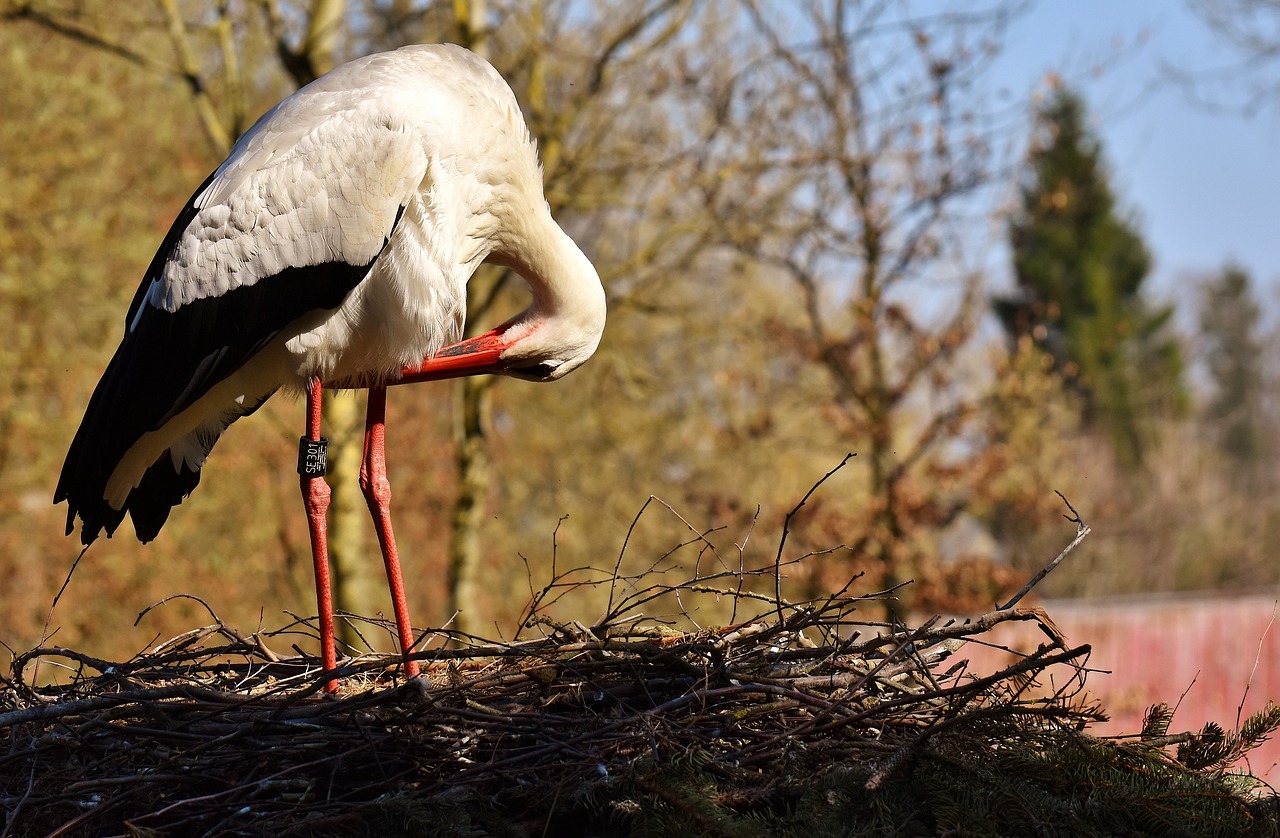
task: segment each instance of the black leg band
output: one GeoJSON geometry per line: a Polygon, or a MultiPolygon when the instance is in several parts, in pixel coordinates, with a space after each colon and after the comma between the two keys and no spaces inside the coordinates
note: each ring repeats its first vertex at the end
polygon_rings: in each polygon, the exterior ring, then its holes
{"type": "Polygon", "coordinates": [[[322,436],[317,440],[312,440],[305,437],[300,438],[298,463],[297,468],[299,475],[306,477],[320,477],[325,475],[327,467],[327,438],[322,436]]]}

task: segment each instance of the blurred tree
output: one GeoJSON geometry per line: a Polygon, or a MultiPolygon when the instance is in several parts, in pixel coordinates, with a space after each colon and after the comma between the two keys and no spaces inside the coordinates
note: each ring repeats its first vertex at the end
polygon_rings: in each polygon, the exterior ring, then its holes
{"type": "MultiPolygon", "coordinates": [[[[464,378],[455,385],[454,436],[457,483],[450,519],[446,583],[447,599],[446,607],[452,628],[462,632],[477,634],[483,607],[477,596],[482,572],[481,532],[491,486],[492,470],[488,432],[495,376],[464,378]]],[[[511,272],[484,265],[468,284],[464,336],[480,334],[492,327],[493,306],[503,285],[509,280],[511,272]]],[[[487,0],[454,0],[453,41],[490,59],[487,0]]],[[[535,3],[535,13],[541,6],[535,3]]]]}
{"type": "Polygon", "coordinates": [[[798,3],[785,15],[764,1],[744,3],[747,30],[738,41],[752,51],[735,69],[720,99],[726,135],[717,147],[735,159],[732,178],[701,183],[706,201],[730,245],[794,302],[765,315],[773,350],[801,365],[799,373],[779,369],[796,383],[790,408],[811,410],[832,431],[812,440],[845,445],[859,454],[849,474],[856,482],[839,502],[815,502],[809,515],[830,520],[825,536],[844,535],[854,562],[827,560],[815,566],[807,596],[843,585],[851,568],[866,569],[885,585],[937,575],[936,535],[988,490],[997,471],[989,417],[1000,410],[998,389],[975,340],[983,313],[982,225],[999,162],[995,152],[1009,128],[974,85],[997,53],[1015,4],[992,3],[941,16],[908,4],[798,3]]]}
{"type": "Polygon", "coordinates": [[[1200,288],[1200,335],[1205,359],[1214,389],[1205,410],[1221,451],[1244,473],[1254,473],[1259,465],[1264,446],[1262,398],[1263,388],[1263,349],[1258,332],[1261,311],[1253,294],[1249,274],[1239,266],[1227,266],[1216,276],[1205,281],[1200,288]]]}
{"type": "MultiPolygon", "coordinates": [[[[0,358],[0,623],[5,641],[37,642],[50,600],[78,552],[78,543],[61,537],[66,508],[49,504],[53,483],[87,395],[124,329],[123,315],[159,236],[212,163],[197,121],[167,118],[191,107],[187,91],[158,74],[142,72],[106,52],[89,48],[41,27],[19,24],[0,26],[0,72],[14,83],[3,95],[7,118],[0,123],[0,167],[6,187],[0,195],[0,318],[10,325],[0,358]]],[[[52,628],[62,626],[60,640],[72,642],[107,626],[129,627],[142,605],[174,591],[165,573],[154,573],[157,563],[138,561],[138,546],[116,538],[82,564],[52,628]]],[[[193,559],[184,569],[190,584],[226,571],[218,551],[228,525],[240,529],[247,548],[280,540],[270,494],[240,491],[264,518],[247,519],[245,507],[232,504],[222,510],[229,523],[209,527],[185,545],[193,559]]],[[[223,577],[223,591],[260,603],[261,598],[247,592],[265,578],[280,581],[277,572],[223,577]]],[[[142,53],[163,55],[169,44],[163,28],[135,32],[131,44],[142,53]]],[[[183,542],[188,530],[180,523],[164,537],[183,542]]]]}
{"type": "Polygon", "coordinates": [[[1169,306],[1152,308],[1140,293],[1151,266],[1151,256],[1132,223],[1119,215],[1103,164],[1101,143],[1086,126],[1085,104],[1075,93],[1060,89],[1039,113],[1022,192],[1020,210],[1009,227],[1018,292],[995,301],[995,310],[1014,341],[1028,335],[1070,385],[1084,397],[1085,421],[1108,432],[1122,464],[1140,464],[1148,443],[1143,422],[1153,417],[1167,414],[1182,403],[1182,363],[1180,346],[1167,329],[1174,310],[1169,306]]]}

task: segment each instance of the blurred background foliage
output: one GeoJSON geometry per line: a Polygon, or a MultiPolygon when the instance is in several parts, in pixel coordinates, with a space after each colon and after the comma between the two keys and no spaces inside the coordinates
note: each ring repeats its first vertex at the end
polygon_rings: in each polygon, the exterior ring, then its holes
{"type": "MultiPolygon", "coordinates": [[[[196,602],[179,598],[131,626],[146,605],[176,592],[200,595],[228,623],[247,630],[313,612],[307,537],[293,470],[301,407],[283,397],[229,431],[206,466],[201,486],[146,548],[127,529],[89,549],[51,618],[48,609],[79,551],[50,500],[62,458],[92,387],[119,339],[125,308],[169,221],[255,115],[332,63],[406,43],[450,39],[484,52],[514,86],[543,152],[549,202],[598,267],[610,298],[610,323],[596,359],[552,387],[505,381],[392,389],[387,426],[398,531],[415,621],[511,637],[533,588],[571,567],[672,572],[773,565],[785,514],[849,451],[857,455],[794,515],[785,557],[820,553],[792,567],[783,592],[793,599],[833,593],[860,572],[862,590],[902,587],[889,610],[984,610],[1053,556],[1072,533],[1054,489],[1065,492],[1096,533],[1040,590],[1056,596],[1262,586],[1280,583],[1274,347],[1248,274],[1229,264],[1177,302],[1198,312],[1180,332],[1171,306],[1143,287],[1152,259],[1088,123],[1088,102],[1050,78],[1028,102],[993,104],[981,83],[1020,4],[995,2],[944,15],[898,3],[647,0],[640,2],[365,0],[162,0],[126,5],[100,0],[7,0],[0,4],[0,175],[0,317],[9,324],[0,362],[0,642],[26,649],[46,637],[110,658],[207,619],[196,602]],[[1014,289],[998,285],[991,252],[1013,253],[1014,289]]],[[[367,616],[387,610],[371,528],[355,519],[342,571],[369,581],[345,590],[342,606],[367,616]]],[[[494,270],[475,279],[473,326],[495,323],[524,305],[519,283],[494,270]]],[[[597,589],[562,602],[559,616],[591,623],[606,595],[597,589]]]]}

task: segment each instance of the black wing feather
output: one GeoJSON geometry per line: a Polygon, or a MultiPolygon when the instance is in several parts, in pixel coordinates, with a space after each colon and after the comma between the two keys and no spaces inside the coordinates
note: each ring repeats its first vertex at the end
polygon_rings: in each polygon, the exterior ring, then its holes
{"type": "Polygon", "coordinates": [[[160,427],[241,367],[292,321],[318,310],[335,310],[368,273],[377,257],[360,266],[339,262],[287,269],[219,296],[191,301],[172,312],[150,306],[138,316],[149,289],[195,215],[194,195],[167,235],[131,304],[127,324],[137,323],[127,332],[92,396],[64,464],[53,502],[69,501],[67,532],[71,533],[76,516],[82,518],[82,541],[89,545],[104,529],[110,537],[128,512],[133,517],[138,537],[145,542],[155,536],[172,508],[196,487],[200,475],[188,467],[176,468],[166,452],[152,465],[120,510],[112,508],[103,497],[109,477],[129,449],[146,433],[160,427]]]}

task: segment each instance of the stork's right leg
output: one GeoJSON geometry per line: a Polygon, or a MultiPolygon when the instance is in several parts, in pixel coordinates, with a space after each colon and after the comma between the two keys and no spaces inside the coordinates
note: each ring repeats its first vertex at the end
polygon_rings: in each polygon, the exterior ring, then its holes
{"type": "MultiPolygon", "coordinates": [[[[364,453],[360,475],[360,483],[373,518],[384,560],[402,654],[407,658],[414,646],[413,630],[408,610],[401,568],[391,522],[390,509],[391,491],[386,469],[385,442],[385,415],[386,387],[369,388],[364,453]]],[[[405,672],[408,677],[416,677],[420,671],[418,661],[411,659],[405,659],[405,672]]]]}
{"type": "MultiPolygon", "coordinates": [[[[331,491],[324,479],[327,442],[321,435],[322,382],[317,378],[307,382],[307,431],[300,441],[298,468],[301,489],[308,520],[313,557],[319,617],[322,663],[326,671],[336,670],[336,650],[334,626],[334,615],[327,545],[327,513],[331,491]]],[[[337,692],[337,680],[329,680],[325,686],[326,692],[337,692]]]]}

